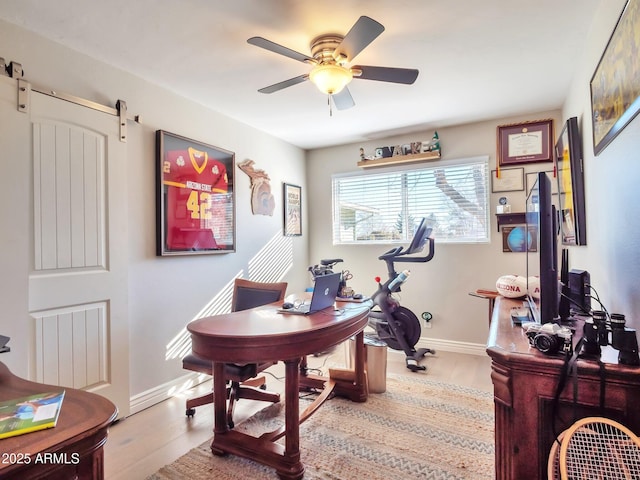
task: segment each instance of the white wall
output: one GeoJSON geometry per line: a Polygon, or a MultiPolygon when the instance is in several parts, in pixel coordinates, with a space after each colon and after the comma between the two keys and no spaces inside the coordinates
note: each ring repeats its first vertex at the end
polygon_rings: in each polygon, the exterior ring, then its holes
{"type": "Polygon", "coordinates": [[[584,45],[584,58],[577,71],[563,110],[563,119],[577,115],[583,142],[587,227],[587,246],[570,248],[570,263],[572,268],[587,269],[591,275],[591,281],[608,310],[625,314],[627,319],[636,329],[640,328],[640,284],[637,279],[640,268],[640,205],[637,194],[640,183],[640,163],[637,158],[640,147],[640,118],[636,117],[596,158],[593,151],[590,94],[590,81],[626,1],[622,0],[609,0],[603,3],[595,16],[596,21],[589,36],[584,45]]]}
{"type": "MultiPolygon", "coordinates": [[[[502,236],[497,231],[495,211],[499,196],[507,196],[513,211],[524,211],[526,191],[491,194],[491,213],[490,244],[441,244],[436,237],[435,256],[429,263],[410,265],[411,277],[402,288],[401,303],[414,311],[418,316],[426,310],[434,315],[431,329],[423,329],[423,337],[457,343],[485,345],[488,331],[488,301],[468,295],[478,288],[495,289],[496,278],[505,274],[526,274],[525,253],[502,253],[502,236]]],[[[331,174],[358,171],[359,148],[364,146],[365,152],[373,152],[376,147],[397,145],[432,138],[433,130],[419,133],[376,140],[361,144],[352,144],[316,150],[309,153],[307,179],[312,216],[310,254],[313,262],[332,257],[343,258],[345,262],[340,265],[355,275],[350,284],[358,291],[371,294],[375,289],[374,276],[386,277],[386,266],[376,258],[391,247],[384,245],[370,246],[332,245],[331,209],[325,207],[331,205],[331,174]]],[[[479,156],[488,156],[490,169],[496,169],[496,126],[518,122],[552,118],[557,128],[560,117],[560,111],[549,111],[453,127],[437,129],[442,149],[442,160],[423,164],[429,166],[442,162],[479,156]]],[[[540,163],[525,166],[525,172],[553,169],[551,163],[540,163]]]]}
{"type": "MultiPolygon", "coordinates": [[[[300,291],[308,284],[307,259],[308,221],[304,224],[303,237],[282,237],[282,181],[301,185],[306,196],[304,151],[128,74],[37,36],[13,25],[0,22],[0,57],[23,64],[26,81],[111,106],[119,99],[126,100],[130,114],[142,115],[142,125],[129,123],[126,161],[129,175],[127,188],[129,236],[129,314],[130,338],[121,340],[130,342],[131,396],[137,395],[184,375],[180,360],[168,355],[168,348],[192,318],[239,272],[249,277],[249,262],[270,240],[291,252],[293,268],[284,275],[291,291],[300,291]],[[235,152],[236,164],[249,158],[269,174],[276,201],[274,216],[253,215],[250,206],[250,178],[236,167],[236,254],[160,258],[155,256],[155,132],[158,128],[235,152]]],[[[17,225],[19,234],[2,234],[3,265],[0,274],[0,284],[8,288],[2,297],[3,314],[0,318],[0,333],[11,335],[12,352],[1,357],[17,374],[26,375],[29,351],[31,318],[27,315],[26,289],[31,253],[26,246],[27,220],[30,216],[28,195],[24,193],[24,211],[14,211],[15,219],[3,218],[3,225],[17,225]],[[15,244],[21,241],[23,249],[16,255],[15,244]]],[[[30,138],[28,133],[12,131],[10,115],[21,115],[14,105],[2,105],[2,135],[25,137],[25,150],[18,152],[3,152],[1,159],[3,194],[30,192],[30,138]]],[[[304,196],[303,207],[309,205],[304,196]]]]}

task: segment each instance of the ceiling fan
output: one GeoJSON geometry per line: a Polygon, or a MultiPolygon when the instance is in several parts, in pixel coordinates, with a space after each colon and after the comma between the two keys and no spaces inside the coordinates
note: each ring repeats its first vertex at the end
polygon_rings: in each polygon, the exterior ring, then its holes
{"type": "Polygon", "coordinates": [[[342,110],[352,108],[355,104],[347,86],[354,78],[413,85],[420,71],[413,69],[358,65],[347,66],[355,57],[384,31],[384,25],[366,16],[361,16],[345,36],[337,34],[324,34],[313,39],[310,44],[311,56],[298,52],[261,37],[248,38],[248,43],[302,62],[314,65],[313,69],[308,73],[259,89],[259,92],[269,94],[309,80],[317,86],[320,91],[332,98],[337,109],[342,110]]]}

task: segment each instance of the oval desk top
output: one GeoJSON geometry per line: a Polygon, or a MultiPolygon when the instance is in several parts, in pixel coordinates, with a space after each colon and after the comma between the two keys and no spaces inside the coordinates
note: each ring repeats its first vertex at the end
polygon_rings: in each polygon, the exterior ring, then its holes
{"type": "Polygon", "coordinates": [[[192,351],[198,355],[213,361],[248,363],[295,358],[323,350],[344,341],[361,331],[367,324],[369,305],[338,302],[338,310],[327,309],[308,315],[278,313],[281,303],[279,302],[247,310],[197,319],[188,324],[187,329],[192,335],[192,351]]]}

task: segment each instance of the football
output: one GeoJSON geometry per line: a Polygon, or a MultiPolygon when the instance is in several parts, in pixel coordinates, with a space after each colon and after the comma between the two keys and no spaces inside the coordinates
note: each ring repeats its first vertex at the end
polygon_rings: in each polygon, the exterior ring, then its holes
{"type": "Polygon", "coordinates": [[[498,292],[501,295],[508,298],[516,298],[525,296],[527,293],[527,281],[526,277],[515,275],[505,275],[498,278],[496,282],[496,288],[498,292]]]}
{"type": "Polygon", "coordinates": [[[540,281],[538,276],[532,276],[528,277],[528,292],[530,296],[536,299],[540,299],[540,281]]]}

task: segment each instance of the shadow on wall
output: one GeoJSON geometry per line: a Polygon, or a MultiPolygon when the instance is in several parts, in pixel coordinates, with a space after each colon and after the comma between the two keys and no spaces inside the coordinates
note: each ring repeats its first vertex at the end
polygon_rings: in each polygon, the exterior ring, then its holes
{"type": "MultiPolygon", "coordinates": [[[[293,243],[292,238],[283,236],[281,229],[271,238],[261,250],[248,261],[248,280],[263,282],[278,282],[282,280],[288,271],[292,268],[293,258],[293,243]]],[[[241,270],[228,281],[212,298],[190,321],[205,317],[231,312],[231,307],[234,283],[236,278],[244,278],[244,270],[241,270]]],[[[191,352],[191,337],[185,326],[166,346],[165,360],[171,360],[184,357],[191,352]]]]}

